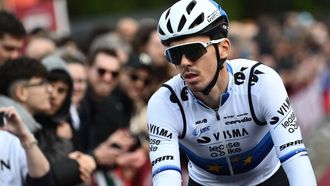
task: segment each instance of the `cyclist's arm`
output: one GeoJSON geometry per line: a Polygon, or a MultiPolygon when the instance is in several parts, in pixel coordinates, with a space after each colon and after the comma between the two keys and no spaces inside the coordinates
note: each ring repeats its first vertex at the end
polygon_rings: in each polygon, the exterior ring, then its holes
{"type": "Polygon", "coordinates": [[[310,161],[307,155],[307,151],[303,143],[300,129],[297,123],[297,119],[290,103],[286,90],[280,77],[275,71],[267,67],[263,66],[261,70],[265,73],[263,78],[260,77],[260,86],[256,85],[261,92],[258,102],[260,107],[258,108],[264,116],[270,129],[271,134],[277,154],[288,177],[291,186],[308,185],[316,185],[316,181],[310,161]]]}
{"type": "Polygon", "coordinates": [[[162,96],[158,93],[153,96],[149,101],[148,106],[148,125],[150,140],[150,159],[152,166],[153,181],[153,185],[158,186],[165,186],[169,185],[174,186],[181,186],[181,175],[180,160],[178,142],[178,136],[180,129],[181,124],[176,120],[175,112],[171,108],[173,105],[175,110],[176,106],[168,100],[169,96],[162,96]]]}

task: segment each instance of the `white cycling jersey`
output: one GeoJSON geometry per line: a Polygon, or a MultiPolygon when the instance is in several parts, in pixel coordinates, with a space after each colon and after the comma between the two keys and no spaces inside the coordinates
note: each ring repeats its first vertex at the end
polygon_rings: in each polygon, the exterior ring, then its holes
{"type": "Polygon", "coordinates": [[[150,139],[150,157],[152,165],[153,180],[154,186],[165,185],[181,185],[179,148],[185,153],[189,160],[188,168],[190,178],[202,185],[256,185],[262,183],[273,175],[282,164],[291,185],[316,185],[315,177],[305,148],[295,114],[292,109],[287,93],[280,77],[273,69],[254,61],[242,59],[226,60],[225,65],[229,73],[229,81],[227,89],[221,96],[219,110],[210,108],[194,96],[186,86],[180,75],[174,77],[164,84],[150,99],[148,105],[148,123],[150,139]]]}

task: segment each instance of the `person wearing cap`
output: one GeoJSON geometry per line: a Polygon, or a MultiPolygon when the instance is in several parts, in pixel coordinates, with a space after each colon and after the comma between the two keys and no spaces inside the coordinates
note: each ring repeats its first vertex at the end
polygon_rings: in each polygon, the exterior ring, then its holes
{"type": "Polygon", "coordinates": [[[123,154],[117,158],[118,169],[122,172],[121,179],[126,183],[134,183],[134,185],[143,185],[143,181],[150,181],[147,176],[150,174],[150,168],[149,161],[147,162],[149,146],[147,136],[146,100],[149,94],[149,88],[152,82],[152,64],[150,56],[144,53],[135,53],[130,55],[128,62],[124,65],[119,79],[119,83],[111,95],[116,101],[117,105],[121,104],[124,108],[122,114],[126,116],[129,121],[129,126],[128,126],[130,133],[135,137],[136,141],[129,152],[123,154]]]}
{"type": "Polygon", "coordinates": [[[152,166],[153,182],[154,186],[171,185],[182,185],[182,179],[179,154],[179,147],[188,158],[189,186],[250,185],[289,185],[293,186],[308,185],[316,185],[316,181],[306,148],[303,142],[299,126],[288,96],[280,76],[272,69],[256,61],[245,59],[227,59],[230,52],[231,44],[227,37],[229,25],[227,14],[218,3],[212,0],[180,0],[162,13],[158,25],[158,35],[163,44],[167,47],[164,53],[168,61],[176,66],[180,73],[165,83],[150,99],[148,103],[148,126],[150,138],[150,159],[152,166]]]}

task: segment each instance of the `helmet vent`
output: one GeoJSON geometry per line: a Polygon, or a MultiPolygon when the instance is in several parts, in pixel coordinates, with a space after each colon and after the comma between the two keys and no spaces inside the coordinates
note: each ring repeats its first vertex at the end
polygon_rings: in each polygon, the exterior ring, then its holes
{"type": "Polygon", "coordinates": [[[161,35],[165,35],[164,31],[158,26],[158,31],[161,35]]]}
{"type": "Polygon", "coordinates": [[[179,23],[178,30],[176,31],[180,32],[185,24],[186,23],[186,19],[184,15],[181,17],[181,19],[179,23]]]}
{"type": "Polygon", "coordinates": [[[201,13],[193,22],[189,27],[189,29],[191,29],[201,24],[204,20],[204,13],[201,13]]]}
{"type": "Polygon", "coordinates": [[[196,1],[194,0],[190,2],[186,9],[186,10],[189,15],[195,6],[196,4],[196,1]]]}
{"type": "Polygon", "coordinates": [[[169,15],[170,11],[170,9],[168,9],[167,13],[166,11],[165,19],[167,19],[169,15]]]}
{"type": "Polygon", "coordinates": [[[167,25],[167,30],[171,33],[173,33],[173,30],[171,26],[170,20],[168,21],[166,27],[167,25]]]}

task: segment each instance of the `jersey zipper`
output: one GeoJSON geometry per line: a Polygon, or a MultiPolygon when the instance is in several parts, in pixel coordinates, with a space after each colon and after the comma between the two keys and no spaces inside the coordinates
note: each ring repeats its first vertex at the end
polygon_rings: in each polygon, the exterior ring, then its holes
{"type": "Polygon", "coordinates": [[[227,163],[230,173],[230,175],[234,175],[233,167],[232,167],[230,159],[227,148],[227,144],[222,134],[224,131],[222,127],[221,120],[219,112],[220,112],[221,103],[222,99],[222,94],[220,97],[220,107],[216,109],[214,109],[216,116],[216,118],[218,122],[217,122],[219,127],[219,131],[221,135],[218,135],[221,137],[221,141],[222,141],[225,148],[226,148],[225,152],[225,156],[227,163]]]}

